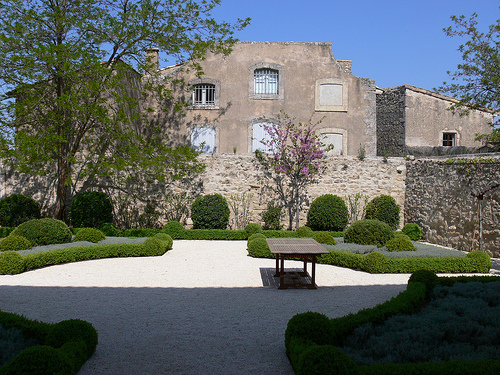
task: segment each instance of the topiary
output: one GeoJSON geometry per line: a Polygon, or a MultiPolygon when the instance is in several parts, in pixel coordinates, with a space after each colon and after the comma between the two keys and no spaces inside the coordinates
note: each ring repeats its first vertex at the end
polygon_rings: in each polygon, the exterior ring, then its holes
{"type": "Polygon", "coordinates": [[[261,238],[266,239],[266,236],[262,233],[256,233],[252,234],[249,238],[248,236],[248,242],[254,240],[252,239],[261,238]]]}
{"type": "Polygon", "coordinates": [[[73,367],[67,354],[50,346],[44,345],[39,345],[28,348],[20,353],[3,367],[1,369],[3,374],[7,375],[22,374],[38,375],[59,374],[71,374],[75,373],[75,369],[73,367]]]}
{"type": "Polygon", "coordinates": [[[165,242],[166,246],[167,246],[167,250],[169,250],[171,249],[173,245],[173,241],[172,237],[168,234],[164,233],[158,233],[153,236],[153,237],[162,241],[165,242]]]}
{"type": "Polygon", "coordinates": [[[6,251],[0,253],[0,274],[4,275],[9,274],[14,275],[12,274],[17,274],[23,272],[25,268],[25,262],[23,257],[18,253],[14,251],[6,251]]]}
{"type": "Polygon", "coordinates": [[[94,228],[82,228],[77,232],[73,239],[74,242],[79,241],[87,241],[91,242],[96,243],[105,239],[106,237],[104,233],[98,229],[94,228]]]}
{"type": "Polygon", "coordinates": [[[408,223],[403,227],[402,232],[406,235],[413,241],[417,241],[421,239],[422,235],[422,230],[420,226],[418,224],[414,223],[408,223]]]}
{"type": "Polygon", "coordinates": [[[386,223],[394,230],[398,228],[400,220],[400,207],[393,198],[387,195],[382,195],[375,198],[366,205],[366,213],[365,218],[368,219],[378,220],[382,221],[386,223]]]}
{"type": "Polygon", "coordinates": [[[271,253],[269,247],[265,238],[256,238],[251,241],[248,242],[248,252],[250,256],[260,258],[275,258],[275,255],[271,253]]]}
{"type": "Polygon", "coordinates": [[[318,243],[330,245],[336,245],[336,242],[333,236],[330,234],[326,232],[314,232],[313,235],[313,239],[317,241],[318,243]]]}
{"type": "Polygon", "coordinates": [[[10,235],[22,236],[27,238],[34,246],[39,246],[71,242],[72,238],[72,233],[68,226],[60,220],[49,218],[44,218],[42,219],[35,219],[23,223],[13,230],[10,235]]]}
{"type": "Polygon", "coordinates": [[[228,204],[225,198],[219,194],[208,194],[210,195],[200,196],[191,204],[191,218],[193,222],[193,229],[226,229],[228,225],[230,212],[228,204]]]}
{"type": "Polygon", "coordinates": [[[105,234],[105,236],[120,236],[121,234],[121,230],[117,228],[116,227],[113,223],[108,223],[110,222],[106,223],[103,223],[99,228],[99,230],[105,234]]]}
{"type": "Polygon", "coordinates": [[[55,348],[59,348],[69,341],[83,341],[86,345],[86,355],[88,359],[95,351],[98,341],[98,336],[97,332],[91,323],[77,319],[71,319],[69,320],[65,320],[53,325],[47,335],[45,344],[55,348]]]}
{"type": "Polygon", "coordinates": [[[94,191],[86,191],[75,196],[71,204],[69,214],[69,218],[74,227],[84,227],[99,228],[105,223],[109,223],[113,222],[113,206],[111,201],[105,193],[94,191]]]}
{"type": "Polygon", "coordinates": [[[180,222],[176,221],[168,221],[164,226],[162,230],[162,232],[163,232],[169,235],[174,239],[181,238],[184,231],[184,227],[183,226],[180,222]]]}
{"type": "Polygon", "coordinates": [[[348,209],[343,199],[335,195],[329,194],[325,194],[314,199],[307,214],[307,226],[316,231],[343,231],[348,223],[348,218],[349,214],[348,209]]]}
{"type": "Polygon", "coordinates": [[[393,231],[389,225],[378,220],[368,220],[359,220],[350,225],[346,230],[344,236],[345,243],[355,243],[363,245],[376,245],[377,247],[381,247],[385,245],[385,243],[394,237],[393,231]]]}
{"type": "Polygon", "coordinates": [[[425,270],[423,269],[421,270],[415,271],[410,277],[408,283],[409,284],[415,282],[419,282],[423,283],[426,287],[426,293],[428,296],[435,286],[439,284],[439,277],[433,272],[429,270],[425,270]]]}
{"type": "Polygon", "coordinates": [[[16,251],[21,250],[30,249],[32,246],[31,242],[26,238],[22,236],[8,236],[0,241],[0,251],[16,251]]]}
{"type": "Polygon", "coordinates": [[[263,231],[262,227],[258,224],[256,223],[249,223],[245,226],[245,230],[249,237],[253,234],[255,233],[259,233],[263,231]]]}
{"type": "Polygon", "coordinates": [[[357,364],[341,349],[332,345],[312,345],[301,354],[297,364],[296,375],[327,375],[332,374],[353,375],[357,374],[357,364]]]}
{"type": "Polygon", "coordinates": [[[263,230],[281,230],[283,226],[281,222],[284,216],[282,209],[283,207],[277,203],[273,202],[267,203],[267,208],[261,215],[263,222],[264,220],[264,225],[263,230]]]}
{"type": "Polygon", "coordinates": [[[147,239],[143,242],[143,246],[146,250],[148,256],[160,256],[162,255],[168,250],[167,245],[169,245],[165,242],[157,238],[151,237],[147,239]]]}
{"type": "Polygon", "coordinates": [[[310,228],[306,226],[300,226],[302,227],[298,227],[295,231],[298,237],[301,238],[312,238],[313,236],[313,230],[310,228]]]}
{"type": "Polygon", "coordinates": [[[386,262],[387,258],[382,254],[378,252],[371,252],[366,255],[364,259],[364,270],[370,273],[384,273],[386,269],[386,262]]]}
{"type": "Polygon", "coordinates": [[[416,248],[411,241],[409,237],[403,234],[399,234],[401,235],[397,235],[392,239],[388,241],[387,241],[385,245],[388,251],[416,251],[416,248]]]}
{"type": "Polygon", "coordinates": [[[334,333],[332,327],[330,320],[326,315],[316,312],[307,312],[294,315],[288,322],[285,334],[285,344],[288,356],[290,353],[287,351],[293,338],[298,338],[311,341],[318,345],[325,345],[330,344],[334,333]]]}
{"type": "Polygon", "coordinates": [[[16,227],[22,223],[32,219],[38,219],[41,217],[40,210],[40,204],[33,199],[20,194],[14,194],[0,200],[0,226],[9,227],[16,227]]]}

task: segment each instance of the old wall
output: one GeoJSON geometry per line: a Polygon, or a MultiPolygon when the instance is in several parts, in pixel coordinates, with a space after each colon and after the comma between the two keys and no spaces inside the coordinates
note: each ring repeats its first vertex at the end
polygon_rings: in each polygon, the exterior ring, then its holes
{"type": "MultiPolygon", "coordinates": [[[[405,218],[407,222],[414,222],[419,224],[423,230],[424,240],[433,243],[453,247],[467,252],[478,248],[478,200],[471,195],[471,191],[486,190],[491,183],[500,182],[500,156],[495,156],[491,162],[479,164],[448,164],[445,159],[425,159],[412,161],[407,164],[405,218]]],[[[500,257],[500,188],[484,195],[484,232],[485,250],[500,257]]]]}
{"type": "Polygon", "coordinates": [[[403,85],[389,89],[385,89],[383,93],[377,94],[376,103],[377,101],[377,155],[383,155],[400,156],[404,154],[405,150],[405,90],[403,85]]]}

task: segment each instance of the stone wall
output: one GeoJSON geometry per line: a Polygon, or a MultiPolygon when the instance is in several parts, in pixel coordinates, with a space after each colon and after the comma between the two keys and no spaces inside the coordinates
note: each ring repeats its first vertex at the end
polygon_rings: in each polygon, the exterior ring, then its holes
{"type": "MultiPolygon", "coordinates": [[[[500,155],[492,158],[488,157],[488,162],[476,164],[472,163],[448,163],[446,158],[426,159],[411,161],[407,165],[405,217],[407,222],[416,222],[422,227],[424,239],[429,242],[467,251],[478,250],[479,223],[478,218],[478,201],[470,192],[484,190],[493,183],[500,181],[500,155]]],[[[483,227],[485,250],[496,256],[500,256],[500,188],[484,195],[484,214],[483,227]]],[[[455,160],[473,160],[461,158],[455,160]]]]}
{"type": "Polygon", "coordinates": [[[403,85],[389,89],[385,89],[383,93],[379,93],[376,100],[377,106],[377,155],[382,155],[401,156],[405,151],[405,90],[403,85]]]}

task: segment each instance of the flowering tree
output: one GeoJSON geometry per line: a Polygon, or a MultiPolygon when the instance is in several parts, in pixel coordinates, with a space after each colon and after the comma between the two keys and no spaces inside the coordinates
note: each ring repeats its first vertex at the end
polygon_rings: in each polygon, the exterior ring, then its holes
{"type": "Polygon", "coordinates": [[[296,229],[299,225],[299,214],[304,201],[305,189],[308,185],[317,182],[316,178],[322,169],[325,161],[325,153],[328,149],[321,143],[319,135],[315,133],[314,129],[321,121],[313,125],[310,119],[307,124],[295,123],[295,118],[291,117],[282,111],[277,117],[277,121],[263,118],[263,126],[268,137],[260,141],[268,152],[264,153],[260,149],[255,151],[256,160],[264,171],[266,178],[273,182],[271,189],[278,195],[279,199],[288,212],[289,223],[288,230],[292,230],[293,221],[295,217],[296,229]]]}

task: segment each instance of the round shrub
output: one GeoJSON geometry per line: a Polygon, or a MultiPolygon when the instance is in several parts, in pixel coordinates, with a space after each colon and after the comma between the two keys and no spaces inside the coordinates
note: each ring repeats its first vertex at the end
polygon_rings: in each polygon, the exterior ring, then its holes
{"type": "Polygon", "coordinates": [[[180,222],[176,221],[168,221],[164,226],[162,230],[162,232],[163,232],[171,236],[173,239],[182,238],[182,233],[184,232],[184,228],[182,224],[180,222]]]}
{"type": "Polygon", "coordinates": [[[376,245],[377,247],[381,247],[385,245],[385,243],[394,237],[393,231],[389,225],[378,220],[368,220],[358,220],[348,227],[345,232],[344,238],[346,243],[354,243],[364,245],[376,245]]]}
{"type": "Polygon", "coordinates": [[[335,195],[329,194],[325,194],[314,199],[307,214],[307,226],[316,231],[343,231],[348,223],[348,215],[349,217],[348,209],[343,199],[335,195]]]}
{"type": "Polygon", "coordinates": [[[263,230],[261,226],[259,224],[255,223],[249,223],[245,226],[245,230],[247,234],[249,237],[253,234],[262,232],[263,230]]]}
{"type": "Polygon", "coordinates": [[[83,228],[79,230],[78,230],[76,234],[73,239],[74,242],[79,241],[88,241],[93,243],[97,243],[100,241],[105,239],[106,237],[104,233],[98,229],[94,228],[83,228]]]}
{"type": "Polygon", "coordinates": [[[296,375],[335,375],[339,374],[346,375],[353,375],[357,374],[357,365],[346,353],[339,348],[332,345],[314,345],[304,351],[301,355],[298,361],[296,375]]]}
{"type": "Polygon", "coordinates": [[[410,276],[408,283],[417,282],[423,283],[426,287],[426,293],[428,296],[435,286],[439,284],[439,277],[433,272],[429,270],[422,270],[424,269],[416,271],[410,276]]]}
{"type": "Polygon", "coordinates": [[[20,194],[14,194],[0,200],[0,226],[7,227],[16,227],[22,223],[32,219],[39,219],[41,216],[39,203],[33,199],[20,194]]]}
{"type": "Polygon", "coordinates": [[[18,253],[14,251],[6,251],[0,253],[0,274],[5,275],[10,274],[10,275],[22,273],[25,268],[25,262],[23,257],[18,253]]]}
{"type": "Polygon", "coordinates": [[[386,262],[387,258],[382,254],[378,252],[371,252],[366,255],[364,259],[364,270],[370,273],[384,273],[386,269],[386,262]]]}
{"type": "Polygon", "coordinates": [[[158,239],[161,241],[165,242],[168,251],[169,250],[172,248],[173,244],[173,240],[171,236],[165,233],[158,233],[156,234],[152,237],[158,239]]]}
{"type": "Polygon", "coordinates": [[[313,236],[313,230],[310,228],[306,226],[301,226],[295,230],[296,233],[299,238],[312,238],[313,236]]]}
{"type": "Polygon", "coordinates": [[[313,237],[313,239],[317,241],[318,243],[330,245],[336,245],[336,242],[333,236],[330,234],[326,232],[314,232],[313,237]]]}
{"type": "Polygon", "coordinates": [[[271,253],[268,245],[265,238],[257,238],[250,241],[248,243],[248,252],[250,256],[260,258],[275,258],[275,255],[271,253]]]}
{"type": "Polygon", "coordinates": [[[166,242],[159,239],[157,238],[151,237],[146,239],[143,243],[143,245],[146,250],[148,256],[160,256],[164,254],[168,249],[167,244],[166,242]]]}
{"type": "Polygon", "coordinates": [[[252,234],[249,238],[248,236],[248,242],[249,242],[257,238],[259,238],[266,239],[265,235],[261,233],[256,233],[252,234]]]}
{"type": "Polygon", "coordinates": [[[402,235],[398,235],[396,236],[392,239],[388,241],[385,245],[388,251],[416,251],[416,247],[414,246],[409,237],[403,234],[402,235]]]}
{"type": "Polygon", "coordinates": [[[201,196],[195,199],[191,206],[191,218],[193,222],[193,229],[226,229],[228,225],[230,212],[228,204],[225,198],[219,194],[208,194],[210,195],[201,196]]]}
{"type": "Polygon", "coordinates": [[[330,320],[326,315],[316,312],[309,312],[311,311],[294,315],[289,321],[285,333],[285,345],[288,350],[292,339],[297,338],[303,339],[304,341],[309,340],[318,345],[325,345],[330,344],[332,337],[334,336],[330,320]]]}
{"type": "Polygon", "coordinates": [[[50,346],[41,345],[39,346],[34,346],[24,350],[2,368],[2,374],[8,375],[23,374],[37,375],[60,374],[71,374],[75,372],[67,355],[60,350],[58,350],[50,346]]]}
{"type": "Polygon", "coordinates": [[[406,235],[413,241],[417,241],[421,239],[422,235],[422,230],[418,224],[414,223],[408,223],[403,227],[402,232],[406,235]]]}
{"type": "Polygon", "coordinates": [[[84,227],[99,228],[105,223],[109,223],[113,222],[113,206],[111,201],[107,195],[102,192],[86,191],[75,196],[71,204],[69,215],[71,222],[74,227],[84,227]]]}
{"type": "Polygon", "coordinates": [[[386,223],[394,230],[398,228],[400,220],[400,207],[393,198],[387,195],[382,195],[375,198],[369,202],[366,206],[366,213],[365,218],[368,219],[378,220],[382,221],[386,223]]]}
{"type": "Polygon", "coordinates": [[[121,230],[117,228],[116,227],[114,224],[107,222],[109,223],[103,223],[99,228],[99,230],[105,234],[105,236],[120,236],[121,234],[121,230]]]}
{"type": "Polygon", "coordinates": [[[88,359],[95,351],[98,341],[98,336],[97,332],[91,323],[77,319],[71,319],[69,320],[65,320],[53,325],[47,335],[45,344],[55,348],[59,348],[69,341],[84,341],[86,344],[86,354],[88,359]]]}
{"type": "Polygon", "coordinates": [[[63,221],[50,218],[45,218],[41,219],[36,219],[25,222],[20,225],[11,232],[10,236],[21,236],[25,237],[35,246],[39,246],[71,242],[72,238],[72,234],[70,229],[63,221]]]}
{"type": "Polygon", "coordinates": [[[8,236],[0,241],[0,251],[15,251],[29,249],[33,246],[29,240],[22,236],[8,236]]]}

